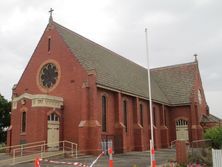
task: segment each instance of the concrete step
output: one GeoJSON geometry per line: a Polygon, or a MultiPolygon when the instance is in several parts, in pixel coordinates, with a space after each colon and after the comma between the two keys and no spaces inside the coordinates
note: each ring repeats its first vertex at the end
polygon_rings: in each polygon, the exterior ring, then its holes
{"type": "Polygon", "coordinates": [[[11,156],[6,153],[0,153],[0,161],[5,159],[9,159],[10,157],[11,156]]]}

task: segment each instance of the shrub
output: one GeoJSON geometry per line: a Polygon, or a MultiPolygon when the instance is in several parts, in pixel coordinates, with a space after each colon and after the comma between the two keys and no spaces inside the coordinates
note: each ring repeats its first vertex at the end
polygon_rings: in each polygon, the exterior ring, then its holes
{"type": "Polygon", "coordinates": [[[216,128],[211,128],[207,130],[204,134],[204,138],[206,139],[210,139],[211,140],[211,144],[212,148],[217,149],[221,149],[222,147],[222,128],[220,127],[214,127],[216,128]]]}

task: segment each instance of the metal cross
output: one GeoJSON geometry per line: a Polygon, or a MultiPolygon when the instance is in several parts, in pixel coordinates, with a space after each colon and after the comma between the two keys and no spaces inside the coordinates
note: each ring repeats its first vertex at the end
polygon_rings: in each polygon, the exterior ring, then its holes
{"type": "Polygon", "coordinates": [[[199,55],[195,54],[194,53],[195,61],[197,61],[197,56],[199,55]]]}
{"type": "Polygon", "coordinates": [[[50,15],[50,19],[52,16],[52,12],[55,10],[51,8],[49,11],[50,15]]]}

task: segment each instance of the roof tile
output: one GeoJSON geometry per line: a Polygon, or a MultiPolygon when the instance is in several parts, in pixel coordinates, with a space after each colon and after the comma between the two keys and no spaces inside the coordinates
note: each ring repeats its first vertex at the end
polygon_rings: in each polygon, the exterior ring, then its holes
{"type": "MultiPolygon", "coordinates": [[[[148,98],[147,69],[105,48],[62,26],[57,23],[53,22],[57,30],[60,34],[72,52],[76,57],[80,63],[86,70],[90,70],[95,69],[97,77],[97,84],[121,91],[129,93],[148,98]]],[[[169,104],[173,104],[188,103],[190,95],[192,90],[192,86],[194,81],[194,73],[192,64],[182,68],[180,66],[176,67],[163,68],[159,69],[153,69],[151,72],[151,77],[152,99],[164,103],[169,104]]]]}

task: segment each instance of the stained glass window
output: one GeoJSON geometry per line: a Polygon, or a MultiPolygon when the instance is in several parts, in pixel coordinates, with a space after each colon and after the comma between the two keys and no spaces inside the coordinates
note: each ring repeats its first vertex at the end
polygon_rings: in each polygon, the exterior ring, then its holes
{"type": "Polygon", "coordinates": [[[140,123],[143,128],[143,106],[144,105],[140,104],[140,123]]]}
{"type": "Polygon", "coordinates": [[[125,99],[123,102],[123,120],[124,118],[123,122],[124,120],[125,129],[126,133],[128,131],[128,127],[127,116],[127,103],[125,99]]]}
{"type": "Polygon", "coordinates": [[[106,132],[106,127],[107,129],[106,124],[106,113],[107,115],[106,110],[106,96],[102,96],[102,131],[105,132],[106,132]]]}
{"type": "Polygon", "coordinates": [[[21,120],[22,118],[21,123],[21,132],[25,132],[26,130],[26,112],[22,112],[21,120]]]}
{"type": "Polygon", "coordinates": [[[41,68],[40,77],[40,81],[42,86],[46,88],[51,88],[56,82],[58,78],[58,70],[54,64],[51,63],[47,63],[49,64],[44,65],[42,69],[41,68]]]}

